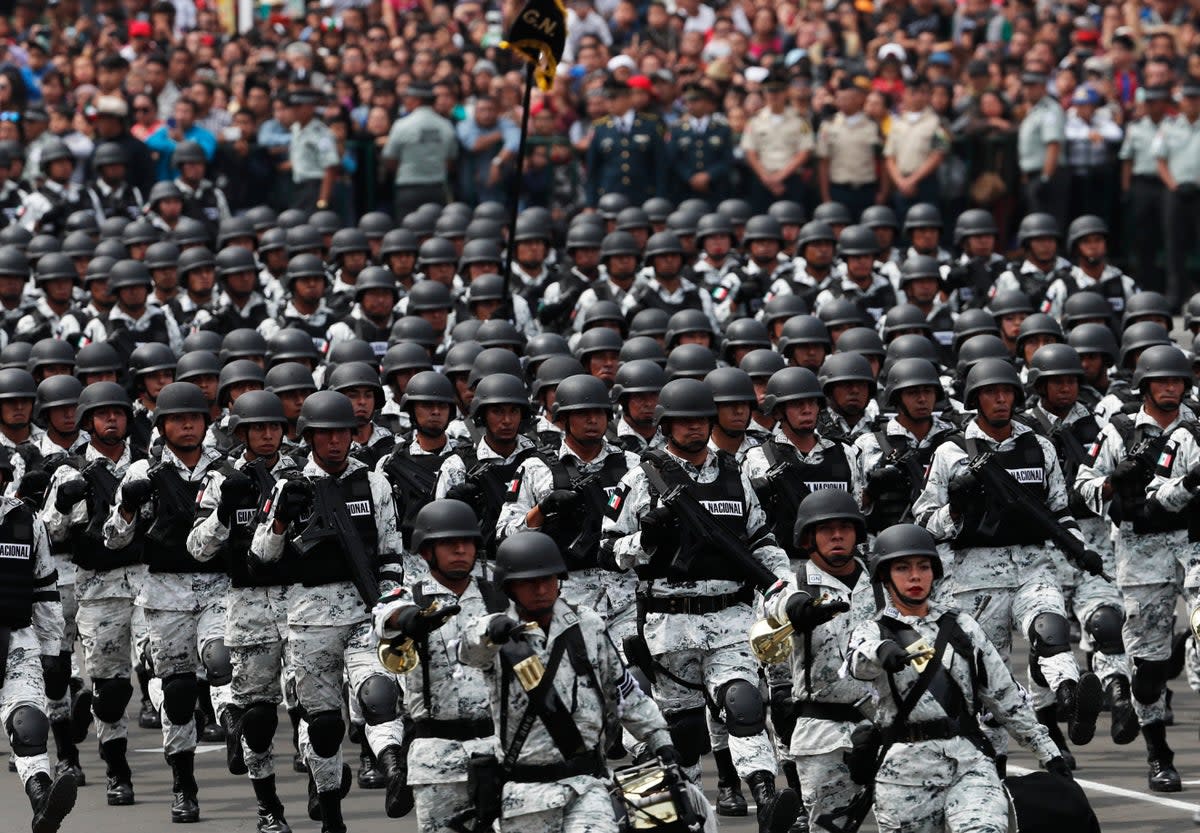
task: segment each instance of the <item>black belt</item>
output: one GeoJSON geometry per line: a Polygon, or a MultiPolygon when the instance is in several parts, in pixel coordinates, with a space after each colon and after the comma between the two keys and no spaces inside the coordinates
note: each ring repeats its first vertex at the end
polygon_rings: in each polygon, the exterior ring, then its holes
{"type": "Polygon", "coordinates": [[[888,730],[892,743],[909,743],[949,739],[965,735],[958,720],[945,719],[912,723],[907,723],[901,727],[893,727],[888,730]]]}
{"type": "Polygon", "coordinates": [[[810,701],[799,701],[794,703],[794,716],[798,718],[810,718],[840,722],[858,722],[864,719],[863,713],[855,706],[851,704],[816,702],[810,701]]]}
{"type": "Polygon", "coordinates": [[[495,733],[493,721],[489,718],[471,719],[419,719],[414,722],[414,738],[435,738],[447,740],[462,741],[490,737],[495,733]]]}
{"type": "Polygon", "coordinates": [[[718,612],[739,604],[749,604],[753,599],[753,589],[744,588],[734,593],[714,596],[669,596],[665,597],[643,596],[642,601],[646,611],[650,613],[703,615],[718,612]]]}
{"type": "Polygon", "coordinates": [[[518,765],[507,769],[507,781],[530,783],[536,782],[545,783],[555,782],[569,777],[588,775],[603,779],[607,778],[608,772],[603,759],[598,752],[592,752],[569,759],[562,764],[528,765],[518,765]]]}
{"type": "Polygon", "coordinates": [[[1134,182],[1139,182],[1145,184],[1152,184],[1162,186],[1163,183],[1160,177],[1156,175],[1133,175],[1132,180],[1134,182]]]}

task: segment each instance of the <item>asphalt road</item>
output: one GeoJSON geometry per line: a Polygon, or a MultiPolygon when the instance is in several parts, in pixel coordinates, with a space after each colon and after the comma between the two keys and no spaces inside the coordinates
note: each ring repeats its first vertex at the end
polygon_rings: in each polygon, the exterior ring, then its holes
{"type": "MultiPolygon", "coordinates": [[[[1144,833],[1175,833],[1200,829],[1191,820],[1200,807],[1200,699],[1188,690],[1181,679],[1173,682],[1175,723],[1168,736],[1176,752],[1176,765],[1183,777],[1184,791],[1167,795],[1147,791],[1144,747],[1140,741],[1119,748],[1108,737],[1107,715],[1102,715],[1096,738],[1086,749],[1076,750],[1079,766],[1076,775],[1087,793],[1105,830],[1144,833]]],[[[61,830],[82,833],[147,833],[169,829],[171,773],[161,754],[161,732],[137,729],[135,712],[131,704],[130,763],[134,773],[135,806],[110,808],[104,801],[104,767],[98,756],[94,732],[81,747],[81,759],[88,781],[80,790],[76,808],[61,830]]],[[[247,778],[231,776],[225,768],[224,745],[202,744],[197,757],[196,773],[200,788],[201,821],[192,830],[219,833],[255,830],[255,803],[247,778]]],[[[304,776],[292,772],[289,722],[281,711],[276,747],[280,759],[278,774],[279,788],[289,823],[297,833],[317,833],[320,823],[309,821],[306,811],[306,784],[304,776]]],[[[383,813],[383,791],[363,791],[355,786],[342,806],[350,833],[416,833],[413,819],[389,820],[383,813]]],[[[0,833],[28,831],[28,804],[16,774],[0,775],[0,833]]],[[[750,819],[720,819],[721,830],[751,833],[757,829],[750,819]]],[[[1035,766],[1035,762],[1019,748],[1010,763],[1010,775],[1035,766]]],[[[357,768],[357,748],[347,744],[343,750],[347,761],[357,768]]],[[[715,780],[710,770],[704,777],[710,792],[715,780]]],[[[1025,657],[1025,647],[1016,645],[1013,657],[1025,657]]],[[[874,825],[869,818],[862,830],[873,833],[874,825]]]]}

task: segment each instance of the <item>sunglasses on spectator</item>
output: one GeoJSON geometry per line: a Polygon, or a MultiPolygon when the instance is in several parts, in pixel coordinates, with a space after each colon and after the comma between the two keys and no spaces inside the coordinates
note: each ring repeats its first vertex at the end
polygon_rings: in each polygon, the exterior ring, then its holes
{"type": "Polygon", "coordinates": [[[20,113],[11,111],[4,112],[0,112],[0,122],[9,122],[18,123],[20,120],[20,113]]]}

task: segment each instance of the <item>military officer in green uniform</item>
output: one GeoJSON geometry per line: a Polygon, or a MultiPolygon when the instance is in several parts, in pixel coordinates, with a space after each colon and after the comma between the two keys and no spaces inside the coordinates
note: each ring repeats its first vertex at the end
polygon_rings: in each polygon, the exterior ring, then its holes
{"type": "Polygon", "coordinates": [[[1018,130],[1018,163],[1025,183],[1026,215],[1036,212],[1046,212],[1055,217],[1060,228],[1065,226],[1069,183],[1066,173],[1059,164],[1064,143],[1065,113],[1055,98],[1047,93],[1047,77],[1043,72],[1026,70],[1021,76],[1023,93],[1030,107],[1018,130]]]}
{"type": "Polygon", "coordinates": [[[1183,85],[1179,114],[1165,124],[1156,141],[1154,151],[1158,164],[1158,170],[1167,192],[1163,204],[1163,224],[1166,236],[1167,282],[1165,295],[1176,306],[1192,283],[1184,278],[1187,256],[1196,250],[1196,242],[1200,237],[1200,82],[1191,79],[1183,85]]]}
{"type": "Polygon", "coordinates": [[[1143,288],[1161,291],[1164,287],[1164,281],[1155,268],[1155,260],[1163,242],[1161,220],[1164,186],[1159,174],[1153,148],[1155,138],[1166,123],[1167,108],[1171,100],[1171,90],[1166,87],[1147,87],[1140,91],[1143,97],[1144,116],[1128,126],[1120,152],[1122,192],[1128,199],[1127,219],[1133,259],[1137,269],[1133,271],[1143,288]]]}
{"type": "Polygon", "coordinates": [[[714,91],[700,84],[687,87],[684,96],[687,114],[672,132],[668,150],[672,172],[675,180],[678,202],[691,197],[711,201],[728,193],[730,185],[729,178],[733,157],[733,138],[732,131],[724,115],[715,113],[718,101],[714,91]]]}
{"type": "Polygon", "coordinates": [[[316,116],[315,109],[321,98],[320,93],[311,89],[299,89],[288,93],[288,101],[295,115],[295,120],[291,126],[292,138],[289,149],[289,159],[293,181],[293,198],[290,205],[310,212],[328,208],[340,163],[336,140],[330,128],[316,116]]]}
{"type": "Polygon", "coordinates": [[[602,195],[620,192],[637,205],[651,197],[667,193],[667,153],[660,120],[634,110],[629,87],[618,79],[609,79],[603,87],[610,115],[596,121],[586,157],[588,175],[587,203],[594,207],[602,195]]]}

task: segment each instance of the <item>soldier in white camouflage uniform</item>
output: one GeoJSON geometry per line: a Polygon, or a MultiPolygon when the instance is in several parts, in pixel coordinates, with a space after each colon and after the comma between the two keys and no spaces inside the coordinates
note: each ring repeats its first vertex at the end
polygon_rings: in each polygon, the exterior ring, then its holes
{"type": "Polygon", "coordinates": [[[187,536],[191,529],[197,495],[207,471],[221,460],[218,453],[201,446],[209,419],[209,405],[200,389],[188,382],[172,382],[158,394],[153,425],[165,442],[150,459],[132,462],[122,479],[119,496],[105,524],[106,547],[118,551],[141,539],[149,571],[138,592],[137,604],[144,609],[149,630],[149,651],[156,675],[162,680],[161,703],[164,748],[174,773],[172,821],[193,822],[199,818],[194,766],[197,731],[194,715],[199,687],[196,671],[203,666],[216,708],[227,702],[232,672],[228,651],[224,645],[225,601],[229,580],[221,563],[199,563],[187,552],[187,536]]]}
{"type": "Polygon", "coordinates": [[[695,379],[677,379],[662,388],[655,422],[667,438],[667,450],[644,454],[643,465],[627,474],[611,500],[604,525],[603,559],[638,575],[638,645],[627,641],[626,653],[654,682],[654,691],[685,765],[692,768],[709,748],[705,708],[719,714],[729,734],[729,750],[736,773],[748,782],[757,802],[760,831],[781,833],[791,827],[799,811],[799,800],[791,788],[775,793],[776,757],[766,730],[766,707],[758,686],[758,668],[747,643],[756,588],[792,580],[787,559],[775,542],[749,479],[726,454],[709,452],[707,444],[717,412],[711,387],[695,379]],[[747,559],[742,565],[698,528],[686,525],[673,507],[661,505],[662,496],[677,485],[711,517],[711,524],[723,523],[747,559]],[[686,569],[676,564],[679,557],[692,560],[686,569]],[[652,491],[651,477],[660,483],[652,491]]]}
{"type": "Polygon", "coordinates": [[[875,776],[874,812],[881,832],[941,833],[948,830],[978,833],[1006,833],[1009,828],[1009,802],[991,756],[993,751],[974,718],[984,709],[1054,774],[1070,780],[1070,770],[1042,725],[1038,724],[1026,696],[991,639],[974,619],[952,608],[929,602],[934,581],[942,576],[941,562],[930,534],[913,525],[896,525],[878,535],[870,564],[873,580],[882,581],[891,598],[886,608],[872,621],[860,623],[850,637],[848,667],[851,676],[872,684],[877,701],[876,724],[881,727],[884,756],[875,776]],[[916,655],[917,649],[931,646],[933,655],[916,655]],[[915,703],[907,702],[919,690],[915,703]]]}
{"type": "Polygon", "coordinates": [[[1105,425],[1089,452],[1090,463],[1079,467],[1074,488],[1091,510],[1115,523],[1116,580],[1124,601],[1123,641],[1132,664],[1133,703],[1147,748],[1149,789],[1162,793],[1182,790],[1180,775],[1173,766],[1174,754],[1166,739],[1165,700],[1176,603],[1181,593],[1181,559],[1187,562],[1191,548],[1180,545],[1179,530],[1187,527],[1187,516],[1165,511],[1160,503],[1147,501],[1147,491],[1168,441],[1183,423],[1195,423],[1196,416],[1181,402],[1192,380],[1188,358],[1173,345],[1149,346],[1137,360],[1133,382],[1144,398],[1141,408],[1134,414],[1117,414],[1105,425]]]}
{"type": "MultiPolygon", "coordinates": [[[[1058,524],[1083,543],[1077,524],[1069,514],[1066,487],[1053,445],[1021,423],[1012,421],[1012,413],[1025,396],[1016,370],[1008,361],[986,358],[973,366],[966,379],[965,402],[979,413],[960,436],[943,443],[934,454],[925,487],[914,506],[914,516],[937,539],[954,547],[954,565],[939,592],[962,608],[976,610],[984,596],[991,596],[979,622],[1003,657],[1009,654],[1014,624],[1030,637],[1030,678],[1052,692],[1068,716],[1070,740],[1078,746],[1090,742],[1102,701],[1101,681],[1092,672],[1081,673],[1071,652],[1065,602],[1047,550],[1047,534],[1024,518],[1019,507],[1000,502],[1000,497],[986,494],[967,465],[987,452],[1017,485],[1056,514],[1058,524]]],[[[1092,550],[1081,556],[1092,573],[1102,569],[1102,558],[1092,550]]],[[[1004,765],[1006,746],[1004,735],[996,731],[991,736],[1004,765]]]]}
{"type": "Polygon", "coordinates": [[[657,704],[641,690],[626,669],[598,614],[586,608],[574,608],[559,597],[559,581],[567,569],[552,539],[539,532],[523,532],[510,537],[497,548],[496,580],[513,604],[505,611],[486,615],[464,625],[457,652],[462,663],[482,669],[491,695],[492,719],[498,729],[498,746],[507,775],[498,803],[500,830],[527,833],[617,833],[604,758],[606,728],[617,720],[666,763],[676,763],[679,756],[657,704]],[[553,683],[528,694],[513,668],[537,656],[553,683]]]}
{"type": "Polygon", "coordinates": [[[458,501],[440,500],[424,506],[414,519],[412,547],[428,565],[429,576],[413,581],[383,597],[374,612],[375,632],[380,640],[412,639],[420,661],[405,679],[405,701],[415,735],[407,755],[407,776],[415,799],[417,824],[421,833],[439,833],[449,829],[452,820],[462,823],[472,806],[467,784],[470,756],[494,750],[494,729],[489,705],[490,693],[482,672],[458,661],[454,645],[464,638],[468,625],[489,613],[507,610],[508,600],[492,585],[471,576],[481,539],[477,521],[469,506],[458,501]]]}
{"type": "Polygon", "coordinates": [[[297,461],[279,453],[287,420],[278,397],[266,391],[251,391],[240,395],[231,410],[230,431],[244,449],[238,456],[209,471],[200,497],[195,524],[188,538],[188,549],[198,561],[219,560],[228,565],[231,584],[226,604],[225,643],[229,650],[233,672],[229,703],[218,715],[226,731],[228,767],[233,775],[249,774],[258,806],[257,833],[285,833],[288,829],[275,787],[273,744],[279,704],[285,700],[284,689],[294,690],[295,674],[287,655],[287,616],[289,597],[295,591],[296,565],[288,556],[272,566],[250,562],[249,546],[262,508],[276,480],[298,470],[297,461]]]}
{"type": "Polygon", "coordinates": [[[76,422],[89,434],[89,443],[79,456],[79,466],[65,465],[58,468],[51,481],[42,517],[51,540],[68,545],[76,572],[77,626],[84,653],[84,666],[93,687],[92,710],[97,720],[97,733],[107,771],[106,800],[112,806],[133,804],[134,797],[127,757],[127,726],[124,712],[131,698],[131,648],[137,641],[134,600],[148,573],[139,541],[114,551],[105,546],[103,527],[116,499],[119,482],[140,451],[133,449],[127,438],[133,410],[126,391],[114,382],[99,382],[88,386],[79,397],[76,422]]]}
{"type": "Polygon", "coordinates": [[[341,692],[343,677],[348,678],[350,696],[358,698],[367,722],[366,737],[385,764],[391,784],[402,780],[394,756],[381,754],[390,747],[399,748],[402,741],[397,709],[399,696],[394,677],[386,673],[375,655],[368,604],[364,595],[370,588],[357,589],[350,558],[361,556],[385,593],[401,581],[399,558],[403,548],[391,489],[385,478],[349,456],[352,431],[358,426],[352,405],[343,394],[322,390],[309,396],[302,408],[297,428],[312,449],[299,478],[279,480],[271,496],[267,513],[255,531],[250,549],[252,556],[270,564],[283,558],[287,538],[297,539],[311,524],[331,521],[313,509],[313,491],[324,478],[335,482],[358,541],[343,542],[340,535],[323,538],[299,559],[299,581],[305,588],[289,595],[287,639],[295,667],[298,699],[307,719],[300,732],[301,749],[311,773],[309,817],[322,821],[322,833],[345,833],[340,804],[349,785],[349,771],[342,763],[341,744],[345,730],[341,692]],[[360,554],[347,551],[354,543],[362,545],[360,554]]]}

